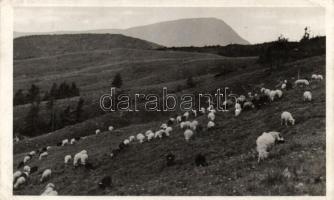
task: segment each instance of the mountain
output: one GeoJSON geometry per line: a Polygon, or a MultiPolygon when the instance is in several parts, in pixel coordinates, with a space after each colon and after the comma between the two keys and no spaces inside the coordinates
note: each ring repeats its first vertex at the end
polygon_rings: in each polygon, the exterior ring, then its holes
{"type": "Polygon", "coordinates": [[[40,57],[63,54],[67,54],[76,52],[95,51],[102,51],[109,50],[117,48],[140,49],[154,49],[159,48],[162,46],[150,42],[118,34],[67,34],[65,35],[41,35],[27,36],[21,37],[14,39],[14,59],[22,59],[40,57]]]}
{"type": "MultiPolygon", "coordinates": [[[[227,24],[222,20],[215,18],[191,18],[189,19],[182,19],[157,23],[153,24],[125,29],[111,29],[95,30],[83,31],[82,33],[117,33],[149,41],[169,47],[192,46],[218,45],[239,44],[248,44],[250,43],[240,36],[227,24]]],[[[81,33],[76,31],[65,32],[54,32],[48,34],[70,33],[81,33]]],[[[13,34],[15,37],[29,33],[21,33],[17,32],[13,34]]],[[[33,33],[37,35],[42,33],[33,33]]]]}

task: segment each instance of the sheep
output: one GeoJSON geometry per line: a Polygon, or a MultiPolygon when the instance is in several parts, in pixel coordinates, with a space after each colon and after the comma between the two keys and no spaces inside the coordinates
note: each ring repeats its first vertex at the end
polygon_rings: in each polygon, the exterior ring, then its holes
{"type": "Polygon", "coordinates": [[[283,96],[283,92],[281,90],[277,89],[276,91],[275,89],[275,92],[278,98],[281,98],[283,96]]]}
{"type": "Polygon", "coordinates": [[[96,135],[101,133],[100,129],[96,129],[95,132],[96,135]]]}
{"type": "Polygon", "coordinates": [[[323,80],[323,76],[319,74],[318,76],[317,74],[317,79],[319,80],[323,80]]]}
{"type": "Polygon", "coordinates": [[[14,143],[21,141],[20,140],[18,136],[15,136],[14,140],[13,138],[14,143]]]}
{"type": "Polygon", "coordinates": [[[176,117],[177,124],[178,122],[179,124],[182,120],[182,115],[181,117],[180,115],[176,117]]]}
{"type": "Polygon", "coordinates": [[[260,89],[261,93],[264,93],[266,89],[267,88],[262,88],[260,89]]]}
{"type": "Polygon", "coordinates": [[[113,126],[109,126],[108,128],[108,132],[109,130],[110,132],[114,130],[114,127],[113,126]]]}
{"type": "Polygon", "coordinates": [[[197,154],[195,158],[195,164],[198,168],[198,166],[202,166],[203,167],[208,166],[208,164],[204,155],[200,154],[197,154]]]}
{"type": "Polygon", "coordinates": [[[190,124],[189,128],[195,131],[198,125],[198,121],[197,120],[193,120],[190,124]]]}
{"type": "Polygon", "coordinates": [[[31,151],[31,153],[30,151],[28,155],[32,156],[36,155],[36,151],[31,151]]]}
{"type": "Polygon", "coordinates": [[[190,121],[185,121],[180,123],[180,128],[183,129],[191,127],[190,126],[190,121]]]}
{"type": "Polygon", "coordinates": [[[317,79],[317,75],[316,74],[312,74],[311,78],[313,79],[317,79]]]}
{"type": "Polygon", "coordinates": [[[22,175],[22,172],[20,171],[16,171],[15,173],[14,171],[13,178],[14,184],[18,178],[22,175]]]}
{"type": "Polygon", "coordinates": [[[165,131],[166,135],[169,136],[173,129],[172,127],[167,127],[165,131]]]}
{"type": "Polygon", "coordinates": [[[42,174],[41,179],[40,177],[40,182],[44,182],[45,180],[50,178],[51,176],[51,169],[45,169],[42,174]]]}
{"type": "Polygon", "coordinates": [[[47,146],[46,149],[46,150],[50,150],[52,147],[51,146],[47,146]]]}
{"type": "Polygon", "coordinates": [[[31,169],[30,166],[26,165],[27,166],[24,166],[23,170],[26,172],[30,173],[31,169]]]}
{"type": "Polygon", "coordinates": [[[145,133],[146,138],[149,134],[153,133],[152,130],[149,130],[145,132],[145,133]]]}
{"type": "Polygon", "coordinates": [[[284,83],[281,85],[281,89],[286,89],[286,85],[287,87],[286,83],[284,83]]]}
{"type": "Polygon", "coordinates": [[[189,116],[189,112],[187,110],[183,115],[185,118],[185,120],[188,120],[189,116]]]}
{"type": "Polygon", "coordinates": [[[48,152],[44,152],[40,154],[39,159],[39,160],[43,160],[41,159],[48,156],[48,152]]]}
{"type": "Polygon", "coordinates": [[[44,192],[40,195],[45,196],[54,196],[58,195],[58,193],[55,189],[55,185],[52,183],[48,183],[46,186],[44,192]]]}
{"type": "Polygon", "coordinates": [[[152,136],[151,134],[149,138],[148,136],[148,141],[149,141],[154,138],[159,138],[157,137],[162,138],[163,130],[160,130],[156,131],[152,136]]]}
{"type": "Polygon", "coordinates": [[[135,135],[134,137],[133,135],[129,137],[129,141],[132,142],[135,140],[135,135]]]}
{"type": "Polygon", "coordinates": [[[284,111],[283,113],[282,111],[281,118],[281,124],[282,126],[284,122],[286,126],[288,126],[288,122],[290,122],[293,126],[295,123],[295,119],[293,118],[291,113],[286,111],[284,111]]]}
{"type": "Polygon", "coordinates": [[[30,160],[31,160],[32,157],[29,155],[28,155],[24,157],[23,162],[24,164],[28,162],[30,160]]]}
{"type": "Polygon", "coordinates": [[[82,151],[76,154],[75,155],[73,160],[73,164],[75,167],[78,166],[78,162],[79,160],[81,164],[84,165],[86,164],[86,160],[88,159],[88,155],[86,150],[82,150],[82,151]]]}
{"type": "Polygon", "coordinates": [[[73,145],[76,141],[73,137],[70,141],[70,144],[73,145]]]}
{"type": "Polygon", "coordinates": [[[309,81],[305,79],[299,79],[295,81],[295,85],[304,85],[308,86],[309,85],[309,81]]]}
{"type": "Polygon", "coordinates": [[[184,133],[185,140],[188,142],[193,135],[195,133],[190,129],[186,129],[184,133]]]}
{"type": "Polygon", "coordinates": [[[246,101],[246,97],[244,95],[240,95],[237,99],[238,102],[242,102],[246,101]]]}
{"type": "Polygon", "coordinates": [[[201,114],[205,114],[206,111],[204,107],[201,107],[199,111],[201,114]]]}
{"type": "Polygon", "coordinates": [[[268,95],[268,96],[272,102],[273,101],[274,101],[276,95],[276,91],[275,90],[271,90],[268,95]]]}
{"type": "Polygon", "coordinates": [[[240,103],[235,103],[235,107],[236,111],[237,109],[241,109],[241,107],[240,103]]]}
{"type": "Polygon", "coordinates": [[[64,164],[67,164],[72,158],[72,156],[70,155],[66,155],[64,158],[64,164]]]}
{"type": "Polygon", "coordinates": [[[209,121],[207,125],[207,127],[209,130],[213,128],[215,125],[216,124],[212,121],[209,121]]]}
{"type": "Polygon", "coordinates": [[[68,139],[64,139],[63,141],[62,139],[62,145],[60,146],[64,146],[69,143],[68,139]]]}
{"type": "Polygon", "coordinates": [[[246,110],[250,109],[255,108],[254,104],[250,101],[246,101],[243,105],[243,108],[241,109],[246,110]]]}
{"type": "Polygon", "coordinates": [[[164,123],[159,127],[162,129],[166,129],[168,127],[166,123],[164,123]]]}
{"type": "Polygon", "coordinates": [[[268,132],[263,132],[262,135],[257,138],[256,143],[257,146],[256,149],[258,153],[258,161],[259,163],[262,159],[263,160],[268,157],[269,153],[268,151],[270,147],[274,145],[275,142],[284,142],[284,138],[282,137],[281,136],[279,132],[273,132],[275,131],[267,133],[268,132]]]}
{"type": "Polygon", "coordinates": [[[195,118],[197,117],[197,111],[193,109],[192,108],[192,112],[195,118]]]}
{"type": "Polygon", "coordinates": [[[269,89],[265,89],[264,92],[265,95],[270,96],[270,94],[271,90],[269,89]]]}
{"type": "Polygon", "coordinates": [[[101,189],[105,189],[106,187],[110,187],[112,183],[112,180],[110,176],[106,176],[102,178],[102,179],[98,184],[98,185],[101,189]]]}
{"type": "Polygon", "coordinates": [[[122,142],[126,145],[130,144],[130,140],[128,139],[126,139],[122,142]]]}
{"type": "Polygon", "coordinates": [[[26,182],[26,178],[22,176],[20,177],[16,180],[16,181],[14,185],[14,189],[17,189],[18,188],[26,182]]]}
{"type": "Polygon", "coordinates": [[[138,133],[140,134],[137,134],[136,138],[140,143],[144,143],[143,142],[145,138],[145,137],[142,133],[138,133]]]}
{"type": "Polygon", "coordinates": [[[214,121],[215,119],[215,114],[212,112],[211,111],[208,115],[208,119],[211,121],[214,121]]]}
{"type": "Polygon", "coordinates": [[[168,153],[166,156],[167,167],[168,166],[173,166],[175,163],[175,155],[171,153],[168,153]]]}
{"type": "Polygon", "coordinates": [[[236,117],[239,116],[242,110],[243,109],[236,109],[235,111],[235,115],[236,117]]]}
{"type": "Polygon", "coordinates": [[[309,91],[305,91],[303,94],[303,101],[312,101],[312,93],[309,91]]]}

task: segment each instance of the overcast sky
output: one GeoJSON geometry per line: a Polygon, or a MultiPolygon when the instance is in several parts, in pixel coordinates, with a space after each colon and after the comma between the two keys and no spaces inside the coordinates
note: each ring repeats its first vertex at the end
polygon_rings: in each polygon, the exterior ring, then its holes
{"type": "Polygon", "coordinates": [[[112,28],[122,29],[137,26],[150,24],[158,22],[186,18],[214,17],[223,20],[228,24],[242,37],[252,43],[259,43],[274,40],[281,34],[289,38],[289,40],[299,40],[303,34],[303,30],[305,26],[311,27],[311,35],[325,35],[325,9],[320,7],[290,8],[193,8],[119,8],[65,7],[47,7],[18,7],[14,9],[14,30],[20,32],[49,32],[58,31],[81,30],[107,29],[112,28]]]}

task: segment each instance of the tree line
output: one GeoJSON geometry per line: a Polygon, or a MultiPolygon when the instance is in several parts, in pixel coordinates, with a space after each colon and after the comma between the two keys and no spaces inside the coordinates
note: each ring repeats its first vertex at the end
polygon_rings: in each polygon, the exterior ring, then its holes
{"type": "Polygon", "coordinates": [[[33,84],[31,86],[29,90],[27,91],[20,89],[15,93],[14,98],[14,103],[13,101],[14,106],[16,105],[20,105],[30,103],[37,101],[42,101],[40,100],[47,101],[53,99],[60,99],[72,97],[76,96],[80,96],[80,91],[78,87],[76,86],[75,82],[72,82],[72,84],[67,84],[66,82],[62,82],[59,86],[55,83],[53,83],[52,88],[51,86],[50,90],[45,92],[43,97],[40,96],[42,96],[40,90],[40,89],[37,85],[33,84]]]}

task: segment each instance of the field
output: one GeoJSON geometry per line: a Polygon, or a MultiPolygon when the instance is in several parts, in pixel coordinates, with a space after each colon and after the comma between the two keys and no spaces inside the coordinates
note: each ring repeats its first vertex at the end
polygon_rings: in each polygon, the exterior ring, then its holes
{"type": "MultiPolygon", "coordinates": [[[[234,94],[244,94],[262,87],[273,89],[284,79],[294,81],[298,76],[310,78],[313,73],[325,74],[325,56],[315,56],[286,63],[278,69],[271,69],[256,63],[257,57],[235,57],[231,58],[207,53],[196,53],[173,51],[143,50],[123,48],[105,50],[98,50],[28,59],[14,60],[14,89],[28,89],[31,83],[37,83],[43,90],[47,90],[54,82],[75,81],[82,91],[81,95],[85,100],[85,110],[89,119],[77,124],[40,136],[20,141],[14,144],[14,172],[17,165],[29,151],[48,145],[52,146],[47,159],[40,161],[35,157],[29,162],[30,166],[39,166],[39,170],[29,178],[28,184],[13,193],[17,195],[39,195],[47,184],[38,182],[43,169],[51,168],[53,172],[52,178],[48,181],[54,183],[59,195],[218,195],[325,195],[326,181],[326,132],[325,128],[326,94],[325,82],[312,82],[308,89],[312,91],[313,101],[309,103],[303,101],[302,96],[304,89],[297,87],[284,93],[283,98],[261,108],[243,112],[238,117],[234,117],[233,111],[217,113],[216,126],[212,131],[205,130],[196,132],[194,137],[187,144],[184,139],[183,132],[178,125],[174,125],[172,135],[168,138],[158,139],[140,144],[135,142],[113,159],[109,155],[111,150],[117,147],[119,143],[130,136],[150,129],[155,130],[170,117],[179,113],[128,113],[124,115],[117,113],[104,113],[99,110],[98,99],[101,94],[108,92],[112,78],[118,71],[122,74],[124,89],[130,93],[142,91],[147,92],[159,91],[165,85],[171,92],[178,95],[203,91],[211,92],[218,88],[230,87],[234,94]],[[280,131],[286,140],[284,144],[275,145],[270,152],[270,157],[258,164],[255,140],[264,131],[280,131]],[[88,150],[89,160],[97,169],[89,171],[83,168],[74,169],[72,165],[64,166],[64,156],[69,154],[73,155],[83,149],[88,150]],[[286,110],[291,112],[297,121],[294,126],[285,127],[280,125],[280,113],[286,110]],[[54,146],[63,139],[85,135],[91,135],[75,144],[61,147],[54,146]],[[110,175],[114,181],[112,187],[105,190],[98,189],[97,184],[104,175],[110,175]],[[209,167],[195,167],[194,158],[198,152],[206,155],[209,167]],[[174,166],[166,167],[165,156],[169,151],[175,154],[177,162],[174,166]],[[185,87],[186,78],[191,74],[197,86],[191,88],[185,87]],[[282,174],[287,167],[292,174],[291,178],[285,178],[282,174]],[[108,126],[116,124],[116,130],[110,134],[107,130],[108,126]],[[98,135],[93,134],[96,128],[102,129],[102,133],[98,135]],[[227,68],[230,72],[224,73],[227,68]]],[[[28,104],[14,107],[14,123],[19,124],[29,108],[28,104]]],[[[65,106],[76,98],[56,101],[57,107],[65,106]]],[[[206,116],[196,118],[204,127],[208,121],[206,116]]],[[[41,114],[44,118],[48,114],[42,101],[41,114]]]]}

